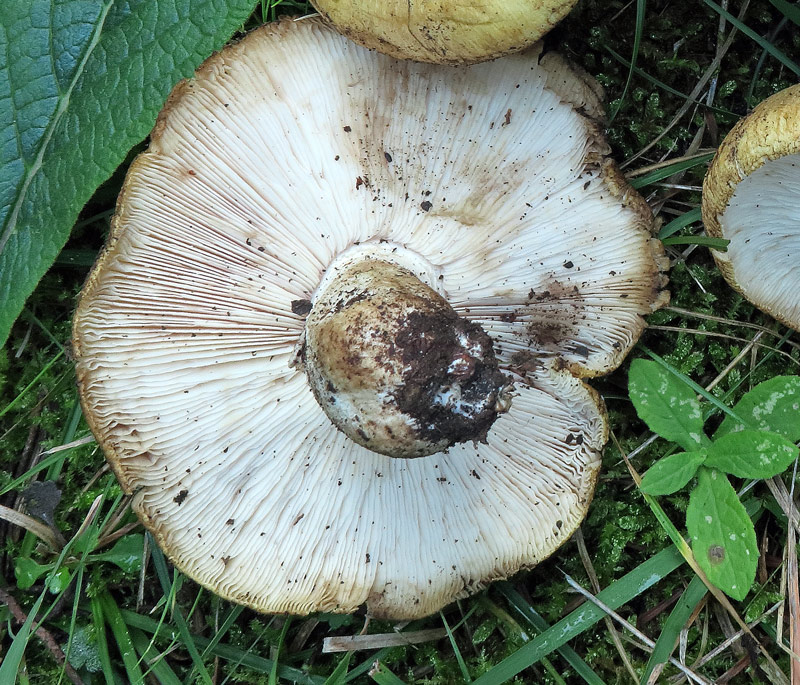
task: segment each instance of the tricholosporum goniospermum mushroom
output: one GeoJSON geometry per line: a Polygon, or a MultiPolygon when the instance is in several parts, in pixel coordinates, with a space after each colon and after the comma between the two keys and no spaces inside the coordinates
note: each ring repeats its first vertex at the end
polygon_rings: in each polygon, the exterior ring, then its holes
{"type": "Polygon", "coordinates": [[[608,430],[602,399],[582,380],[617,367],[645,326],[643,316],[665,302],[662,250],[652,235],[650,210],[607,157],[595,84],[556,55],[535,51],[480,65],[454,68],[393,60],[356,46],[316,19],[267,25],[209,59],[193,78],[178,85],[155,125],[149,147],[130,167],[107,244],[82,293],[73,326],[80,392],[87,419],[139,516],[174,563],[196,581],[225,597],[266,612],[352,611],[364,603],[373,616],[419,617],[547,557],[578,528],[591,499],[608,430]]]}

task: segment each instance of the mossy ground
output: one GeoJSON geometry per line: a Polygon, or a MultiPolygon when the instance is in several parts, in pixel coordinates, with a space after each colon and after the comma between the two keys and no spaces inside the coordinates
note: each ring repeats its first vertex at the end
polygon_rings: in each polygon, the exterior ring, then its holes
{"type": "MultiPolygon", "coordinates": [[[[727,45],[732,30],[710,3],[640,2],[581,0],[565,22],[546,38],[547,47],[561,50],[600,81],[608,95],[609,139],[625,173],[682,156],[712,151],[736,119],[769,95],[797,81],[797,75],[739,31],[727,45]],[[681,118],[672,122],[700,81],[706,82],[681,118]],[[636,72],[627,80],[637,35],[636,72]],[[716,70],[711,65],[726,47],[716,70]]],[[[0,490],[32,468],[42,451],[88,435],[80,411],[69,353],[70,319],[79,288],[102,241],[123,175],[122,170],[104,185],[86,208],[65,252],[40,284],[0,356],[0,490]]],[[[756,310],[726,285],[705,247],[682,245],[670,247],[672,307],[653,315],[641,342],[703,386],[723,375],[712,391],[717,397],[735,398],[761,380],[799,370],[798,337],[756,310]],[[748,347],[758,328],[764,327],[758,345],[748,347]],[[747,346],[748,352],[735,367],[727,367],[747,346]],[[678,309],[713,318],[699,318],[678,309]]],[[[269,662],[252,663],[237,655],[256,654],[269,659],[282,641],[279,663],[325,680],[342,657],[320,652],[324,636],[357,634],[364,617],[321,616],[294,620],[284,632],[285,617],[259,616],[201,592],[192,582],[168,575],[174,598],[147,656],[162,653],[169,672],[153,669],[146,682],[210,682],[272,683],[269,662]],[[213,637],[221,625],[226,626],[220,644],[240,651],[228,658],[210,652],[200,657],[206,673],[192,661],[193,637],[213,637]],[[178,626],[173,610],[188,618],[185,631],[174,640],[165,628],[178,626]]],[[[484,594],[449,607],[444,613],[453,637],[380,652],[380,661],[405,682],[454,683],[477,677],[518,651],[534,634],[500,589],[491,586],[484,594]]],[[[605,587],[669,546],[668,538],[637,491],[614,443],[609,444],[592,508],[581,532],[600,586],[605,587]]],[[[141,593],[139,575],[102,559],[84,562],[77,595],[73,585],[44,625],[62,647],[72,634],[71,661],[86,684],[105,681],[93,598],[111,597],[118,607],[159,620],[167,589],[149,561],[141,593]]],[[[104,496],[104,513],[121,493],[95,444],[89,443],[67,451],[34,478],[56,480],[63,491],[54,522],[68,540],[76,533],[95,499],[104,496]]],[[[511,587],[551,625],[580,603],[561,573],[592,587],[573,540],[543,564],[511,580],[511,587]]],[[[736,609],[750,621],[779,599],[785,526],[765,487],[755,486],[765,510],[755,524],[765,555],[758,586],[736,609]]],[[[693,573],[685,565],[619,609],[625,617],[654,639],[693,573]]],[[[1,521],[0,585],[27,611],[43,588],[41,578],[24,591],[15,585],[15,566],[22,557],[50,563],[54,557],[21,529],[1,521]]],[[[641,190],[664,224],[698,207],[704,162],[641,190]]],[[[632,681],[607,626],[601,620],[568,643],[603,683],[632,681]]],[[[627,398],[625,366],[595,384],[606,398],[614,434],[625,452],[633,451],[649,437],[627,398]]],[[[768,0],[749,2],[741,18],[747,26],[791,58],[800,56],[800,29],[768,0]]],[[[724,640],[731,629],[724,612],[709,599],[685,635],[689,663],[724,640]]],[[[766,681],[762,658],[749,643],[734,645],[701,669],[707,679],[721,683],[734,665],[750,658],[735,682],[766,681]]],[[[28,646],[19,682],[52,683],[67,680],[48,648],[34,637],[28,646]]],[[[516,682],[549,683],[587,681],[554,652],[517,675],[516,682]]],[[[111,670],[121,683],[131,679],[121,654],[125,641],[111,630],[106,637],[111,670]]],[[[788,675],[788,657],[774,642],[774,630],[756,628],[756,636],[788,675]]],[[[668,448],[661,440],[635,455],[634,466],[642,472],[668,448]]],[[[644,669],[648,654],[623,636],[622,649],[638,674],[644,669]]],[[[661,499],[666,512],[680,525],[688,498],[682,493],[661,499]]],[[[349,667],[361,666],[356,681],[370,681],[366,671],[375,653],[355,653],[349,667]]],[[[0,632],[5,650],[11,642],[7,608],[0,607],[0,632]]],[[[28,480],[2,497],[2,504],[15,508],[28,480]]],[[[130,524],[129,534],[140,532],[131,513],[124,510],[116,528],[130,524]]],[[[443,617],[435,616],[415,624],[418,629],[443,627],[443,617]]],[[[393,632],[391,623],[371,622],[369,633],[393,632]]],[[[678,235],[700,234],[699,222],[690,222],[678,235]]],[[[738,0],[724,6],[735,16],[745,7],[738,0]]],[[[130,627],[131,640],[141,632],[149,641],[153,633],[130,627]]],[[[275,10],[259,7],[251,23],[260,21],[262,9],[271,17],[275,10]]],[[[670,665],[661,676],[664,683],[677,671],[670,665]]]]}

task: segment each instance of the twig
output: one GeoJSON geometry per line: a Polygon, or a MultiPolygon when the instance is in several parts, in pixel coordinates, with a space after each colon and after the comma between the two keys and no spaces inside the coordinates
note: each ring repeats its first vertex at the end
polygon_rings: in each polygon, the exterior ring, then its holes
{"type": "MultiPolygon", "coordinates": [[[[761,331],[779,338],[783,337],[782,333],[761,325],[743,321],[734,320],[694,311],[670,305],[664,308],[663,311],[670,311],[684,316],[702,319],[716,322],[733,326],[737,326],[761,331]]],[[[783,342],[795,348],[800,349],[800,345],[788,339],[783,342]]]]}
{"type": "Polygon", "coordinates": [[[402,646],[438,640],[447,636],[447,630],[438,628],[404,633],[390,633],[369,635],[335,636],[324,638],[322,652],[325,653],[351,651],[366,649],[380,649],[385,647],[402,646]]]}
{"type": "Polygon", "coordinates": [[[94,435],[88,435],[72,441],[49,449],[43,452],[40,456],[46,456],[63,451],[94,442],[95,440],[94,435]]]}
{"type": "MultiPolygon", "coordinates": [[[[717,656],[739,639],[746,633],[740,629],[702,657],[698,661],[693,664],[695,668],[701,667],[717,656]]],[[[781,606],[782,602],[777,602],[769,609],[763,613],[755,620],[747,625],[751,629],[760,623],[766,618],[777,610],[781,606]]]]}
{"type": "Polygon", "coordinates": [[[64,544],[63,537],[49,526],[40,522],[33,518],[14,509],[0,505],[0,518],[15,525],[23,528],[42,540],[53,550],[57,552],[63,548],[64,544]]]}
{"type": "MultiPolygon", "coordinates": [[[[35,635],[41,640],[51,653],[58,665],[63,667],[67,676],[74,685],[85,685],[76,671],[67,661],[64,653],[51,633],[43,627],[39,626],[35,628],[35,635]]],[[[10,612],[18,623],[24,624],[27,619],[27,616],[21,607],[9,593],[0,588],[0,602],[8,606],[10,612]]]]}
{"type": "Polygon", "coordinates": [[[707,391],[710,391],[729,374],[735,366],[749,353],[751,349],[756,349],[758,342],[765,332],[759,330],[748,343],[742,349],[737,355],[706,388],[707,391]]]}
{"type": "Polygon", "coordinates": [[[668,159],[652,164],[641,167],[627,173],[626,178],[631,179],[671,165],[704,157],[710,153],[714,153],[714,149],[708,148],[701,152],[668,159]]]}

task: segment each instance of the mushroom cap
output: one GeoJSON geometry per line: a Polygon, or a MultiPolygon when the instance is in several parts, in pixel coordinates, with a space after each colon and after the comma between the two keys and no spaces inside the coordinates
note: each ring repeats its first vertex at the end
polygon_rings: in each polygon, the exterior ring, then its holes
{"type": "Polygon", "coordinates": [[[711,236],[730,240],[726,252],[713,251],[715,260],[728,283],[756,306],[788,326],[800,330],[800,278],[796,267],[800,248],[800,114],[800,85],[795,85],[777,93],[760,103],[751,113],[736,124],[720,146],[708,170],[703,185],[702,214],[706,232],[711,236]]]}
{"type": "Polygon", "coordinates": [[[521,50],[535,43],[567,15],[577,0],[479,0],[466,2],[462,0],[384,0],[368,2],[357,0],[311,0],[314,7],[340,32],[361,45],[397,58],[444,64],[469,64],[496,58],[521,50]]]}
{"type": "Polygon", "coordinates": [[[601,111],[594,87],[557,57],[539,59],[538,51],[469,67],[451,68],[390,59],[348,42],[317,18],[266,25],[210,58],[192,79],[179,83],[154,127],[149,148],[133,162],[122,190],[108,242],[80,297],[73,332],[79,390],[88,422],[139,516],[176,567],[220,595],[264,612],[352,611],[365,603],[373,616],[416,618],[546,558],[578,528],[591,499],[608,428],[601,398],[580,379],[615,369],[645,326],[643,316],[666,301],[663,251],[653,236],[650,210],[609,161],[597,121],[585,113],[601,111]],[[514,381],[512,406],[494,422],[484,442],[463,443],[424,458],[397,459],[367,450],[333,427],[294,361],[304,333],[304,317],[335,265],[362,259],[380,259],[408,270],[491,336],[500,369],[514,381]]]}

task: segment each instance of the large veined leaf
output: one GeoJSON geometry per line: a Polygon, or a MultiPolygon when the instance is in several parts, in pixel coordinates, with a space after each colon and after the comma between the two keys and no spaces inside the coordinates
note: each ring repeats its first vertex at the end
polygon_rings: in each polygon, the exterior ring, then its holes
{"type": "Polygon", "coordinates": [[[79,212],[97,188],[123,160],[128,150],[147,135],[163,102],[177,81],[191,74],[201,61],[226,41],[252,11],[255,0],[4,0],[0,12],[0,345],[5,339],[25,300],[60,251],[79,212]]]}

